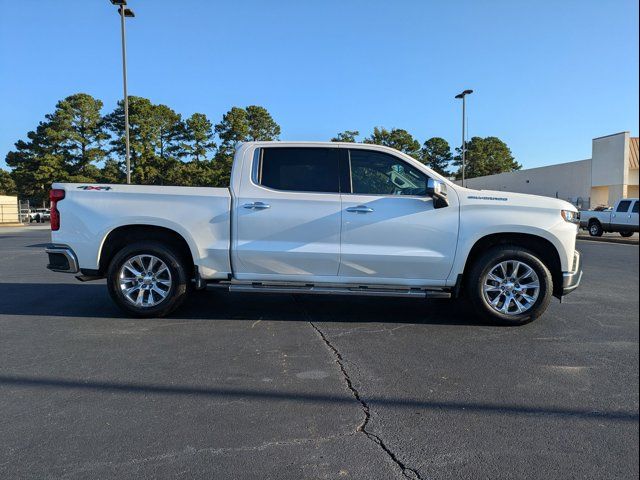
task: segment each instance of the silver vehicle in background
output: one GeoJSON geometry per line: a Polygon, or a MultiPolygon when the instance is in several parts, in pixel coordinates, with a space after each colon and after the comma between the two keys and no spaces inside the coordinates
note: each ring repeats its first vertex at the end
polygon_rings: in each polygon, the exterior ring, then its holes
{"type": "Polygon", "coordinates": [[[50,220],[50,209],[46,208],[38,208],[34,209],[30,209],[28,216],[29,224],[34,222],[39,223],[43,223],[50,220]]]}
{"type": "Polygon", "coordinates": [[[639,230],[639,202],[637,198],[620,199],[613,208],[608,208],[600,211],[590,210],[580,212],[580,223],[581,227],[587,229],[590,235],[596,237],[602,236],[604,232],[619,232],[622,237],[629,237],[639,230]]]}

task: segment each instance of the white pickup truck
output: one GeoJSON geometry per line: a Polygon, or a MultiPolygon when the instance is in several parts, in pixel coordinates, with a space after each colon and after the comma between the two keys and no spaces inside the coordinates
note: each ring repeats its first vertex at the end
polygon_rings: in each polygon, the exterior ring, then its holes
{"type": "Polygon", "coordinates": [[[573,205],[556,199],[511,193],[469,190],[452,183],[405,154],[386,147],[364,144],[340,143],[252,142],[243,144],[236,150],[229,188],[118,185],[54,184],[51,193],[52,244],[47,248],[50,270],[77,273],[82,281],[106,277],[111,298],[129,314],[146,317],[166,315],[181,304],[190,290],[212,285],[233,291],[416,297],[465,297],[471,301],[477,313],[495,321],[517,326],[541,316],[554,295],[559,298],[577,288],[582,275],[580,255],[575,248],[579,217],[573,205]]]}
{"type": "Polygon", "coordinates": [[[627,198],[617,201],[613,208],[607,208],[601,211],[589,210],[580,212],[581,220],[581,227],[587,229],[591,236],[600,237],[605,232],[619,232],[622,237],[631,237],[634,233],[639,231],[639,202],[637,198],[627,198]]]}

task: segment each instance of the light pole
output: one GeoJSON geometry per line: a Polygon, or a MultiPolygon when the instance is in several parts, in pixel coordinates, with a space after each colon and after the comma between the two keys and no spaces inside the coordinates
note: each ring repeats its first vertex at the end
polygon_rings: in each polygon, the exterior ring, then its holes
{"type": "Polygon", "coordinates": [[[462,99],[462,186],[465,187],[465,180],[466,158],[466,140],[465,131],[466,109],[466,103],[465,99],[466,95],[473,93],[473,90],[468,89],[455,96],[456,99],[462,99]]]}
{"type": "Polygon", "coordinates": [[[126,183],[131,184],[130,146],[129,128],[128,107],[127,78],[126,61],[126,40],[125,17],[131,18],[136,16],[131,9],[125,7],[127,4],[127,0],[110,0],[112,4],[118,6],[118,12],[121,19],[121,31],[122,53],[123,75],[124,104],[125,138],[126,175],[126,183]]]}

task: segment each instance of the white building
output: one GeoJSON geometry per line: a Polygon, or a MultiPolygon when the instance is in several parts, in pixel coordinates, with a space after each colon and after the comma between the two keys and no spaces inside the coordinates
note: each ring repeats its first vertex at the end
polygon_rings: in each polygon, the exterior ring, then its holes
{"type": "Polygon", "coordinates": [[[567,200],[582,208],[594,207],[600,205],[613,205],[619,198],[638,197],[639,146],[638,137],[630,137],[629,131],[592,139],[592,158],[584,160],[481,177],[466,180],[466,186],[475,189],[509,191],[554,197],[567,200]]]}

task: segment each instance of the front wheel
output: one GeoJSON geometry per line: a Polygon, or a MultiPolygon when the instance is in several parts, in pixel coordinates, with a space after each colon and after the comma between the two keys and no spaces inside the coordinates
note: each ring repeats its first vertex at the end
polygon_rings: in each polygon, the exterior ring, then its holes
{"type": "Polygon", "coordinates": [[[117,252],[110,264],[107,274],[107,282],[109,293],[116,304],[127,313],[139,317],[161,317],[168,314],[179,306],[187,296],[188,276],[184,260],[171,249],[162,244],[153,242],[139,242],[128,246],[117,252]]]}
{"type": "Polygon", "coordinates": [[[620,232],[620,235],[625,238],[629,238],[629,237],[633,236],[634,232],[630,231],[622,231],[624,232],[620,232]]]}
{"type": "Polygon", "coordinates": [[[553,286],[552,276],[545,264],[532,252],[512,245],[502,245],[490,249],[472,265],[466,284],[468,297],[475,308],[485,319],[507,325],[520,325],[533,321],[545,312],[552,298],[553,286]]]}
{"type": "Polygon", "coordinates": [[[589,224],[589,232],[590,236],[597,237],[601,237],[604,233],[603,229],[601,225],[598,221],[594,221],[589,224]]]}

